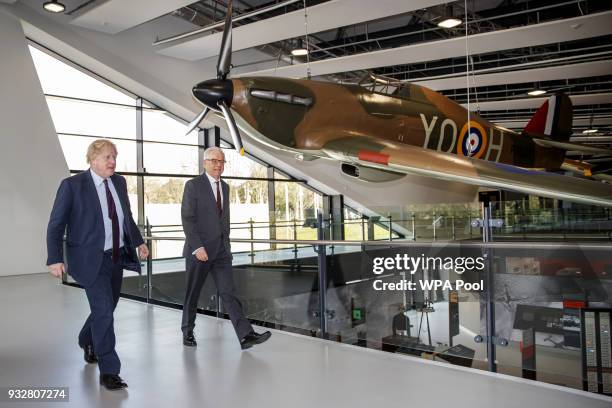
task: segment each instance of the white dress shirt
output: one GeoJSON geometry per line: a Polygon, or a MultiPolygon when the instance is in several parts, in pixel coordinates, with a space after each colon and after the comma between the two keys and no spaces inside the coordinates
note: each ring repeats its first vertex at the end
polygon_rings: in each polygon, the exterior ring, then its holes
{"type": "Polygon", "coordinates": [[[219,184],[219,190],[221,194],[220,203],[221,201],[221,208],[223,208],[223,196],[222,187],[220,179],[218,180],[215,179],[207,173],[205,173],[211,184],[211,186],[215,200],[216,203],[217,197],[217,181],[219,184]]]}
{"type": "MultiPolygon", "coordinates": [[[[104,184],[104,178],[103,178],[90,169],[90,172],[94,182],[100,203],[101,207],[104,224],[105,238],[104,251],[112,249],[113,245],[112,238],[112,221],[108,213],[108,205],[106,195],[106,190],[104,184]]],[[[124,247],[123,233],[124,235],[124,229],[123,225],[124,221],[124,216],[117,192],[110,178],[108,178],[108,186],[114,201],[119,225],[119,248],[124,247]]]]}
{"type": "MultiPolygon", "coordinates": [[[[219,184],[219,191],[221,195],[220,200],[221,204],[221,208],[223,208],[223,195],[221,181],[220,179],[218,180],[215,179],[207,173],[205,173],[211,185],[211,187],[215,201],[216,203],[217,197],[217,181],[219,184]]],[[[195,255],[196,252],[203,247],[200,247],[195,250],[191,253],[195,255]]]]}

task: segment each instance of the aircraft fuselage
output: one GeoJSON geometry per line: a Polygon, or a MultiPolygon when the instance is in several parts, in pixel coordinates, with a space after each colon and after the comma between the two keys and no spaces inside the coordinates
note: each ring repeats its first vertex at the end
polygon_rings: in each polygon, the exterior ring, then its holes
{"type": "Polygon", "coordinates": [[[562,151],[538,146],[529,137],[495,125],[475,114],[471,113],[468,127],[468,110],[441,94],[421,86],[409,84],[401,88],[397,95],[389,95],[372,91],[357,85],[347,85],[303,79],[298,80],[272,77],[244,77],[233,80],[233,95],[231,106],[236,113],[262,136],[291,150],[304,151],[322,151],[329,143],[340,144],[351,144],[351,138],[364,138],[376,143],[393,142],[490,161],[532,168],[558,169],[563,161],[564,155],[562,151]]]}

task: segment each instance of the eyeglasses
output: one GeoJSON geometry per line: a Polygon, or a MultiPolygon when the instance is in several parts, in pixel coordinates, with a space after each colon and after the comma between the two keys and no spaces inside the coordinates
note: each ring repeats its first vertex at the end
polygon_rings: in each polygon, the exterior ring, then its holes
{"type": "Polygon", "coordinates": [[[204,159],[208,161],[209,161],[214,165],[221,165],[226,163],[226,161],[225,160],[209,159],[204,159]]]}

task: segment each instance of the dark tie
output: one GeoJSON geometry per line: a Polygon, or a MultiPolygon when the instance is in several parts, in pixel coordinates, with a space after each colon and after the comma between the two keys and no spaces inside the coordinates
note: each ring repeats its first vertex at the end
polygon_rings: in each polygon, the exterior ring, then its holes
{"type": "Polygon", "coordinates": [[[108,185],[108,181],[106,178],[104,181],[108,210],[108,215],[112,222],[112,259],[113,263],[117,263],[119,259],[119,223],[114,200],[108,185]]]}
{"type": "Polygon", "coordinates": [[[221,199],[220,186],[219,188],[220,182],[218,181],[216,181],[216,203],[219,214],[220,216],[222,213],[222,208],[221,199]]]}

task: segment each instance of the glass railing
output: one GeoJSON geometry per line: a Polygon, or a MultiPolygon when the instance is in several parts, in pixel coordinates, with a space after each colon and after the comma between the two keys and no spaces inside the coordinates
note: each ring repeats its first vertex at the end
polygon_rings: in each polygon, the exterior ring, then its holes
{"type": "Polygon", "coordinates": [[[525,202],[513,201],[502,203],[493,207],[492,216],[503,221],[503,226],[494,231],[495,240],[514,240],[545,241],[556,240],[575,241],[612,240],[612,212],[610,208],[579,206],[573,206],[569,208],[525,208],[525,202]]]}
{"type": "MultiPolygon", "coordinates": [[[[345,343],[517,376],[582,389],[588,378],[584,357],[585,345],[581,308],[612,308],[612,243],[608,242],[609,211],[531,211],[528,226],[539,235],[547,224],[548,243],[533,236],[522,219],[526,212],[506,212],[491,206],[479,214],[469,211],[462,216],[457,212],[414,212],[406,220],[394,215],[347,221],[346,225],[356,224],[366,237],[376,228],[382,228],[372,240],[323,240],[345,225],[334,225],[332,220],[307,220],[290,222],[293,236],[289,239],[256,238],[256,223],[240,226],[248,232],[246,238],[232,236],[233,272],[237,293],[243,304],[245,314],[257,324],[345,343]],[[307,239],[294,239],[298,226],[308,232],[307,239]],[[581,224],[580,235],[574,234],[568,226],[581,224]],[[583,235],[592,237],[579,242],[565,242],[583,235]],[[386,239],[377,235],[387,233],[386,239]]],[[[152,250],[148,260],[143,263],[143,276],[126,273],[122,292],[131,297],[175,307],[182,307],[185,288],[185,260],[182,256],[184,237],[174,225],[150,229],[147,241],[152,250]]],[[[207,280],[199,298],[200,312],[225,317],[212,278],[207,280]]]]}
{"type": "MultiPolygon", "coordinates": [[[[593,241],[612,241],[612,208],[607,208],[572,204],[566,208],[561,204],[547,200],[531,199],[527,200],[495,202],[491,204],[491,217],[501,221],[501,226],[493,228],[492,237],[493,241],[566,241],[570,242],[593,241]]],[[[445,241],[482,240],[481,229],[474,226],[474,220],[481,218],[481,208],[479,203],[424,205],[401,207],[371,207],[367,209],[369,216],[343,221],[345,227],[347,240],[384,240],[445,241]],[[373,230],[372,225],[376,226],[380,231],[373,230]]]]}
{"type": "MultiPolygon", "coordinates": [[[[533,379],[580,389],[583,385],[580,307],[610,308],[612,303],[612,245],[608,244],[447,242],[427,243],[405,241],[346,243],[330,241],[301,242],[297,253],[290,248],[234,254],[233,272],[237,293],[243,304],[245,314],[257,324],[345,343],[533,379]],[[413,268],[414,262],[419,262],[426,267],[413,268]],[[322,277],[324,282],[324,292],[319,290],[322,277]]],[[[125,274],[123,293],[149,301],[181,307],[184,295],[185,262],[177,253],[177,257],[152,259],[145,263],[146,273],[141,276],[125,274]]],[[[213,279],[208,279],[201,293],[199,307],[201,312],[222,316],[213,279]]],[[[167,237],[153,240],[169,241],[167,237]]]]}

